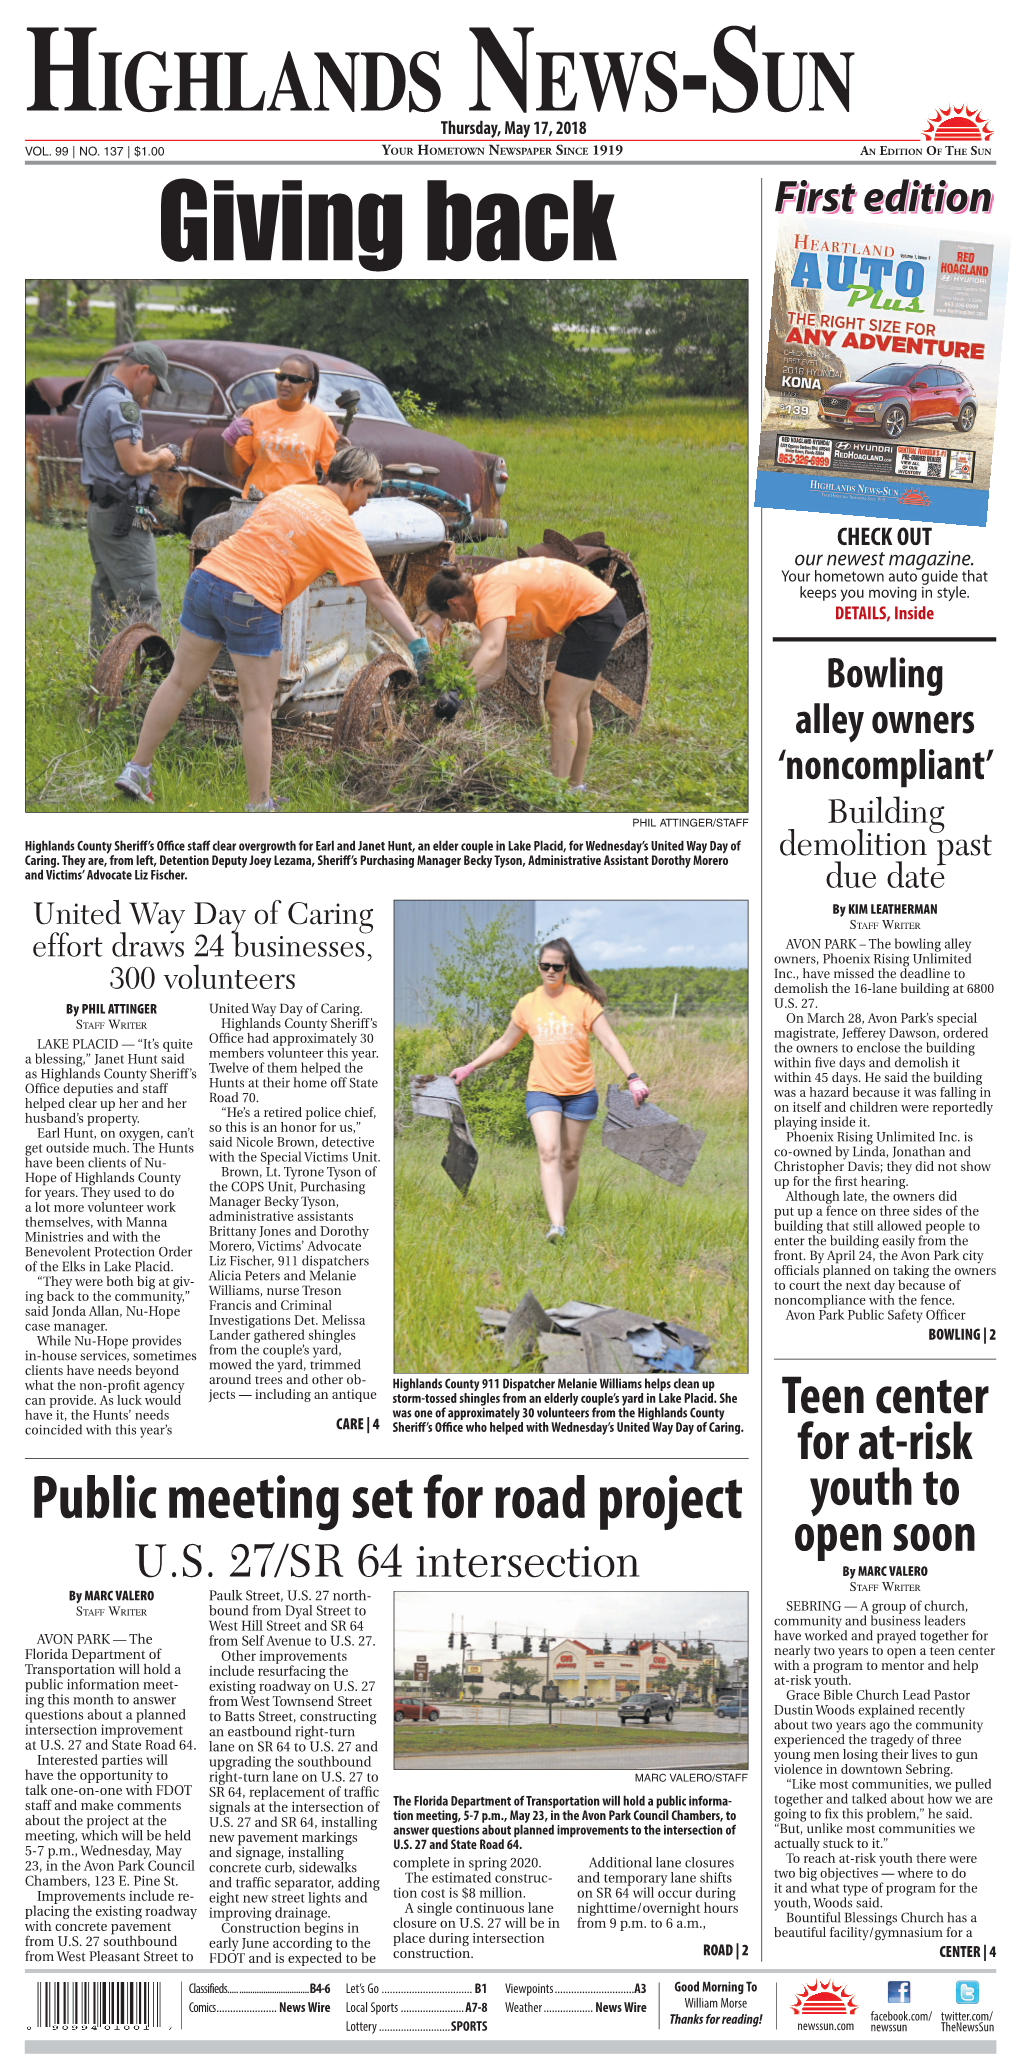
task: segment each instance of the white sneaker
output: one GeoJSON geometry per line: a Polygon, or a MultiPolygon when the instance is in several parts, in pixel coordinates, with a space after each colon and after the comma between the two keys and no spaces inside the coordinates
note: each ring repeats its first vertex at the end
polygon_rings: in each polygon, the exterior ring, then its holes
{"type": "Polygon", "coordinates": [[[115,788],[133,800],[137,800],[152,805],[154,801],[151,779],[151,767],[143,767],[136,763],[129,762],[115,782],[115,788]]]}
{"type": "Polygon", "coordinates": [[[552,1241],[565,1240],[566,1236],[566,1230],[565,1226],[558,1226],[554,1225],[550,1227],[545,1236],[547,1242],[552,1241]]]}

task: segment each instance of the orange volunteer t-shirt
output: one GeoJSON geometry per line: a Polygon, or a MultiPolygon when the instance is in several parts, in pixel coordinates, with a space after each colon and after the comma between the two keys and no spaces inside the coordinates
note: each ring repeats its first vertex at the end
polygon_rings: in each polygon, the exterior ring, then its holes
{"type": "Polygon", "coordinates": [[[345,508],[330,489],[316,486],[293,486],[280,489],[258,505],[239,530],[214,547],[201,561],[201,568],[249,593],[275,611],[281,611],[323,573],[331,569],[343,587],[381,577],[379,566],[345,508]]]}
{"type": "Polygon", "coordinates": [[[507,636],[512,639],[537,639],[563,632],[576,618],[597,613],[615,599],[613,588],[586,569],[565,561],[538,558],[511,561],[476,578],[474,585],[478,624],[481,628],[494,619],[507,618],[507,636]]]}
{"type": "Polygon", "coordinates": [[[592,1027],[605,1008],[590,994],[568,983],[555,1001],[547,997],[542,987],[520,999],[512,1013],[512,1021],[532,1038],[534,1051],[527,1081],[527,1089],[542,1090],[561,1096],[578,1095],[595,1086],[595,1075],[587,1037],[592,1027]]]}
{"type": "Polygon", "coordinates": [[[252,424],[252,435],[238,438],[235,448],[242,461],[253,469],[245,484],[244,495],[247,499],[253,486],[267,495],[289,485],[316,484],[315,461],[325,470],[335,453],[337,428],[322,410],[306,402],[299,411],[287,412],[273,399],[248,408],[245,413],[252,424]]]}

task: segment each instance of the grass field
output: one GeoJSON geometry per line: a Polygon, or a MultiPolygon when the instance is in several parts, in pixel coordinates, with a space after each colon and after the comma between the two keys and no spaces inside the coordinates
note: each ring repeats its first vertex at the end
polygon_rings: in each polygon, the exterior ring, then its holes
{"type": "MultiPolygon", "coordinates": [[[[37,337],[32,334],[36,319],[35,304],[26,307],[26,383],[41,375],[84,375],[102,352],[114,345],[114,311],[112,305],[93,306],[91,317],[85,322],[72,321],[70,335],[37,337]]],[[[143,305],[136,324],[137,340],[175,338],[182,339],[214,336],[222,332],[222,319],[209,312],[188,312],[177,305],[181,289],[179,284],[151,282],[144,288],[143,303],[165,303],[165,306],[143,305]]],[[[96,298],[101,303],[111,301],[111,286],[103,283],[96,298]]]]}
{"type": "MultiPolygon", "coordinates": [[[[690,1325],[713,1341],[712,1366],[723,1374],[747,1371],[747,1020],[741,1019],[623,1020],[613,1013],[613,1024],[660,1105],[708,1134],[693,1171],[680,1191],[601,1148],[601,1120],[590,1128],[566,1242],[549,1246],[534,1149],[482,1142],[480,1166],[466,1198],[461,1197],[440,1167],[446,1131],[432,1120],[415,1120],[397,1141],[395,1183],[395,1368],[399,1373],[495,1372],[504,1367],[496,1343],[481,1340],[475,1306],[514,1307],[528,1288],[546,1308],[570,1298],[613,1305],[690,1325]]],[[[596,1046],[592,1048],[601,1100],[618,1071],[596,1046]]],[[[437,1073],[467,1056],[447,1054],[438,1035],[434,1067],[437,1073]]]]}
{"type": "MultiPolygon", "coordinates": [[[[481,1724],[475,1726],[409,1723],[398,1724],[394,1731],[394,1752],[397,1763],[404,1757],[461,1754],[467,1757],[487,1753],[524,1755],[566,1751],[599,1753],[611,1749],[619,1750],[629,1731],[616,1725],[597,1729],[568,1723],[551,1725],[544,1719],[514,1721],[510,1727],[481,1724]]],[[[643,1748],[664,1746],[704,1748],[732,1741],[747,1741],[746,1733],[717,1736],[672,1725],[657,1727],[640,1724],[629,1729],[643,1748]]]]}
{"type": "MultiPolygon", "coordinates": [[[[444,428],[473,446],[505,454],[511,477],[504,508],[511,529],[506,551],[537,542],[546,526],[573,533],[597,527],[634,556],[648,593],[654,644],[652,689],[640,730],[597,730],[585,796],[571,801],[593,811],[739,811],[747,804],[746,695],[747,422],[730,404],[650,396],[617,417],[489,422],[477,416],[446,420],[444,428]]],[[[137,814],[137,807],[116,796],[111,785],[137,735],[138,712],[119,713],[92,731],[84,722],[84,691],[90,672],[86,649],[91,562],[84,533],[30,524],[27,528],[27,807],[137,814]]],[[[419,753],[381,746],[358,759],[331,762],[291,749],[274,772],[274,787],[291,810],[350,812],[358,809],[540,812],[563,808],[562,790],[550,782],[545,734],[506,722],[483,698],[463,730],[445,728],[419,753]]],[[[240,753],[227,716],[217,735],[177,727],[158,758],[156,773],[156,810],[238,811],[247,799],[240,753]]],[[[165,635],[174,643],[188,558],[183,539],[157,541],[165,635]]],[[[62,364],[55,346],[39,347],[37,370],[81,369],[79,349],[61,344],[62,364]]],[[[89,363],[106,340],[97,335],[83,349],[89,363]]],[[[149,321],[164,335],[169,325],[157,313],[149,321]]]]}

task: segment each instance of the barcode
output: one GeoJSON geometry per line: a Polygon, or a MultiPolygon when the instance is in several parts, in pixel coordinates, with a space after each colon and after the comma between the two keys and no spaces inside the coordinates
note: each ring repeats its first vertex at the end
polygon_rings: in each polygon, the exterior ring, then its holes
{"type": "Polygon", "coordinates": [[[161,2017],[161,1983],[154,1981],[125,1979],[124,1980],[39,1981],[37,1985],[37,2026],[48,2028],[146,2028],[159,2024],[161,2017]]]}

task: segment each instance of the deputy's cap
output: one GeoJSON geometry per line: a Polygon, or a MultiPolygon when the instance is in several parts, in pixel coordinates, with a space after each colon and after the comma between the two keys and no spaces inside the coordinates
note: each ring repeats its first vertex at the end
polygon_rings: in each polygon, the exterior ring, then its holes
{"type": "Polygon", "coordinates": [[[134,343],[124,351],[123,358],[130,363],[136,363],[144,365],[156,375],[157,385],[162,391],[170,393],[171,387],[168,377],[169,367],[165,354],[156,344],[134,343]]]}

